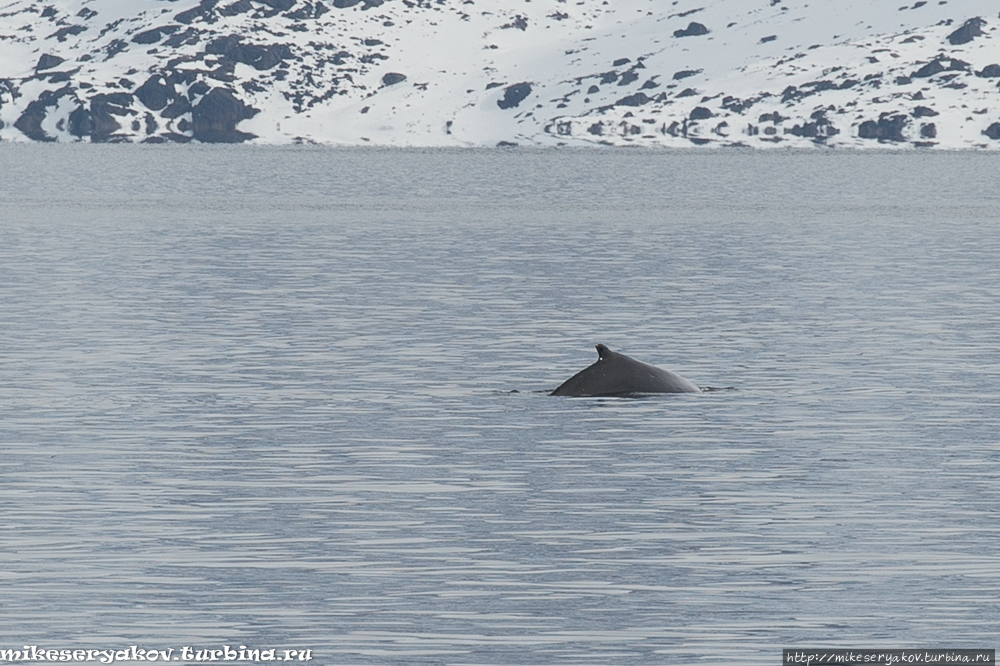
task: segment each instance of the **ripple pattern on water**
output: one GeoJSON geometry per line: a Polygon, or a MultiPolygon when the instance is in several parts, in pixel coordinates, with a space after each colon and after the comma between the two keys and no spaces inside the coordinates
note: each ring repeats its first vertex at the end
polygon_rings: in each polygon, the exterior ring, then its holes
{"type": "Polygon", "coordinates": [[[604,664],[775,663],[782,647],[822,644],[847,647],[988,646],[1000,630],[997,483],[1000,473],[1000,232],[997,199],[981,190],[995,159],[977,155],[743,155],[601,152],[194,150],[81,150],[17,146],[0,159],[21,162],[0,198],[0,583],[4,591],[0,644],[99,647],[115,644],[312,647],[322,663],[585,663],[604,664]],[[723,391],[632,399],[558,399],[546,392],[596,358],[596,341],[723,391]],[[67,186],[55,194],[28,177],[49,163],[67,186]],[[106,178],[90,181],[78,175],[95,159],[106,178]]]}

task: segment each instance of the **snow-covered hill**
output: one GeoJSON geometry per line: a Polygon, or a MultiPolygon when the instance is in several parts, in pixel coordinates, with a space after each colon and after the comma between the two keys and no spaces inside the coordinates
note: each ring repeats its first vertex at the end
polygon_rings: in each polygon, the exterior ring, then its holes
{"type": "Polygon", "coordinates": [[[694,145],[1000,148],[1000,5],[991,0],[799,0],[13,0],[0,4],[0,140],[170,142],[174,141],[414,145],[694,145]]]}

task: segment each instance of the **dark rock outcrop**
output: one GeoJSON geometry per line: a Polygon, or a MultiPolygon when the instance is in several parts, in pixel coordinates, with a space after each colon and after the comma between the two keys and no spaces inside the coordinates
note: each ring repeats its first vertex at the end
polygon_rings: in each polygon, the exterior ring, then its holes
{"type": "Polygon", "coordinates": [[[639,79],[639,74],[635,70],[631,69],[623,73],[617,85],[622,86],[628,85],[634,82],[639,79]]]}
{"type": "Polygon", "coordinates": [[[531,94],[532,90],[531,84],[527,82],[522,82],[509,86],[504,89],[504,96],[497,101],[498,108],[505,110],[518,107],[521,102],[531,94]]]}
{"type": "Polygon", "coordinates": [[[710,32],[707,27],[702,24],[695,22],[690,22],[687,28],[674,31],[673,35],[675,38],[693,36],[699,36],[707,34],[710,32]]]}
{"type": "Polygon", "coordinates": [[[968,71],[970,67],[969,63],[953,58],[948,58],[939,56],[926,64],[912,74],[912,78],[926,78],[945,71],[968,71]]]}
{"type": "Polygon", "coordinates": [[[1000,122],[994,122],[985,130],[982,133],[989,138],[993,140],[1000,140],[1000,122]]]}
{"type": "Polygon", "coordinates": [[[82,25],[72,25],[63,27],[47,37],[48,38],[55,37],[60,42],[65,42],[69,36],[74,36],[79,34],[88,29],[87,27],[82,25]]]}
{"type": "Polygon", "coordinates": [[[143,104],[150,109],[156,111],[164,109],[169,103],[174,96],[173,86],[167,86],[162,77],[158,75],[152,76],[136,90],[134,94],[139,100],[143,104]]]}
{"type": "Polygon", "coordinates": [[[830,80],[818,80],[802,84],[801,87],[791,86],[787,86],[782,93],[782,102],[787,103],[791,101],[798,101],[810,96],[826,91],[848,88],[857,84],[857,81],[847,80],[842,85],[830,80]]]}
{"type": "Polygon", "coordinates": [[[283,15],[287,18],[297,20],[310,19],[314,19],[318,18],[329,11],[329,8],[324,5],[323,2],[318,2],[314,5],[310,2],[306,2],[293,12],[283,15]]]}
{"type": "Polygon", "coordinates": [[[761,97],[755,97],[747,99],[740,99],[733,96],[724,96],[722,103],[722,107],[734,113],[741,114],[755,104],[760,101],[761,97]]]}
{"type": "Polygon", "coordinates": [[[390,86],[404,81],[407,79],[406,75],[399,73],[395,72],[391,72],[385,74],[382,78],[382,84],[385,86],[390,86]]]}
{"type": "Polygon", "coordinates": [[[252,117],[259,111],[246,105],[230,90],[222,88],[214,88],[202,97],[198,105],[193,108],[192,127],[193,138],[204,143],[239,143],[255,137],[254,135],[236,130],[236,126],[241,121],[252,117]]]}
{"type": "Polygon", "coordinates": [[[180,26],[174,25],[167,25],[141,32],[134,35],[131,40],[135,44],[152,44],[161,40],[165,35],[172,34],[178,30],[180,26]]]}
{"type": "Polygon", "coordinates": [[[214,14],[214,9],[219,0],[201,0],[199,5],[188,10],[179,13],[174,17],[179,23],[190,24],[199,18],[206,22],[210,23],[214,22],[217,18],[214,14]]]}
{"type": "Polygon", "coordinates": [[[196,98],[200,97],[210,92],[211,86],[204,81],[197,81],[188,88],[187,95],[188,99],[193,102],[196,98]]]}
{"type": "Polygon", "coordinates": [[[501,29],[510,29],[515,28],[525,32],[528,26],[528,19],[525,17],[517,14],[512,22],[508,23],[500,26],[501,29]]]}
{"type": "Polygon", "coordinates": [[[133,100],[133,96],[128,93],[112,93],[108,94],[99,94],[91,98],[89,110],[85,106],[80,106],[69,115],[68,131],[79,139],[89,135],[91,141],[97,143],[113,140],[114,133],[122,127],[114,117],[130,115],[136,113],[129,108],[133,100]]]}
{"type": "Polygon", "coordinates": [[[673,80],[682,80],[699,74],[704,70],[699,69],[697,70],[683,70],[675,72],[672,77],[673,80]]]}
{"type": "Polygon", "coordinates": [[[916,106],[913,111],[912,114],[914,118],[931,117],[939,115],[939,113],[928,107],[922,106],[916,106]]]}
{"type": "Polygon", "coordinates": [[[865,139],[875,139],[881,142],[891,141],[896,142],[907,141],[902,132],[910,122],[906,115],[892,113],[882,113],[878,121],[865,121],[859,127],[858,137],[865,139]]]}
{"type": "Polygon", "coordinates": [[[49,54],[41,55],[35,68],[36,72],[52,68],[60,64],[66,60],[61,57],[49,54]]]}
{"type": "Polygon", "coordinates": [[[289,46],[284,44],[273,44],[264,46],[241,43],[241,37],[236,34],[217,38],[208,43],[205,48],[206,54],[220,55],[236,62],[249,65],[260,71],[265,71],[273,68],[292,56],[289,46]]]}
{"type": "Polygon", "coordinates": [[[166,39],[162,44],[163,47],[170,48],[176,48],[183,45],[194,44],[200,41],[201,37],[201,32],[195,28],[190,27],[183,31],[175,33],[166,39]]]}
{"type": "Polygon", "coordinates": [[[43,142],[56,141],[55,137],[51,137],[43,130],[41,126],[47,115],[49,107],[55,107],[61,98],[72,93],[72,89],[68,85],[56,91],[43,91],[37,99],[29,103],[19,118],[15,121],[14,126],[30,139],[43,142]]]}
{"type": "Polygon", "coordinates": [[[238,1],[219,9],[218,12],[221,16],[230,17],[249,12],[254,8],[250,0],[238,0],[238,1]]]}
{"type": "Polygon", "coordinates": [[[240,47],[241,36],[233,34],[214,39],[207,44],[205,48],[205,53],[216,55],[228,55],[240,47]]]}
{"type": "Polygon", "coordinates": [[[840,133],[839,131],[826,116],[826,109],[821,109],[811,114],[812,122],[806,122],[801,125],[797,125],[785,130],[785,133],[800,137],[811,138],[817,143],[821,143],[827,139],[840,133]]]}
{"type": "Polygon", "coordinates": [[[977,76],[984,78],[993,78],[1000,77],[1000,64],[990,64],[985,67],[979,72],[977,72],[977,76]]]}
{"type": "Polygon", "coordinates": [[[702,120],[710,118],[714,115],[708,108],[704,107],[695,107],[689,114],[689,120],[702,120]]]}
{"type": "Polygon", "coordinates": [[[616,102],[614,106],[628,106],[635,107],[643,105],[649,102],[650,98],[644,93],[640,92],[635,93],[625,97],[616,102]]]}
{"type": "Polygon", "coordinates": [[[105,48],[105,60],[108,60],[126,49],[129,45],[124,40],[116,39],[110,42],[105,48]]]}
{"type": "Polygon", "coordinates": [[[970,42],[976,37],[984,35],[981,29],[986,23],[981,17],[975,17],[968,20],[959,28],[947,37],[948,41],[951,45],[960,45],[970,42]]]}
{"type": "Polygon", "coordinates": [[[186,97],[178,96],[166,107],[162,110],[161,115],[163,118],[172,119],[177,118],[191,111],[192,108],[190,102],[186,97]]]}

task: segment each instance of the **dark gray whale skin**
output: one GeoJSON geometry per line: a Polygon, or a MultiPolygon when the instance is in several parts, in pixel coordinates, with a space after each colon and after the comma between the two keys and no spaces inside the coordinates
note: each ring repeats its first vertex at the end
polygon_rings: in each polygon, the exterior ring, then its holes
{"type": "Polygon", "coordinates": [[[676,374],[613,351],[603,344],[596,344],[599,360],[571,377],[553,391],[550,395],[580,397],[617,396],[644,393],[686,393],[701,392],[700,388],[688,380],[676,374]]]}

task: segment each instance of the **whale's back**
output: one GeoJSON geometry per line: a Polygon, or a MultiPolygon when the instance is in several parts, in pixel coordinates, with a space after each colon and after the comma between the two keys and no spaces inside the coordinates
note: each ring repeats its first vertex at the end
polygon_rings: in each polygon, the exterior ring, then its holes
{"type": "Polygon", "coordinates": [[[553,391],[551,395],[562,396],[606,396],[625,395],[637,393],[679,393],[700,392],[699,388],[688,380],[674,373],[610,350],[603,345],[598,345],[599,360],[571,377],[553,391]]]}

